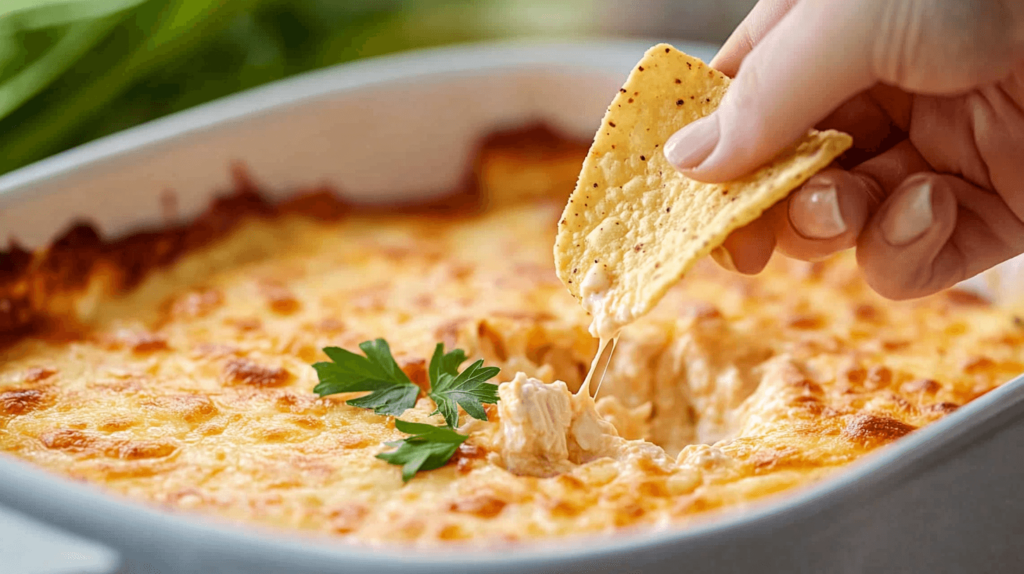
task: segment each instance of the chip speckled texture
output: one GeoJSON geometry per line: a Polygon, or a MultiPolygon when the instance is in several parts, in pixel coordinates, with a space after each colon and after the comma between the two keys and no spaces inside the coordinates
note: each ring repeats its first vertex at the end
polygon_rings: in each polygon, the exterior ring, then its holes
{"type": "MultiPolygon", "coordinates": [[[[400,365],[415,383],[425,384],[427,361],[439,340],[503,369],[497,380],[506,384],[519,372],[576,391],[597,347],[586,330],[588,318],[553,273],[550,236],[586,151],[582,147],[562,161],[531,160],[528,152],[485,149],[478,171],[486,189],[507,199],[483,214],[462,216],[354,214],[325,222],[295,215],[245,219],[235,231],[146,278],[133,292],[91,301],[92,327],[79,334],[39,332],[0,351],[0,453],[157,508],[351,542],[429,547],[458,542],[499,546],[578,535],[559,544],[594,544],[596,534],[615,536],[625,529],[683,528],[724,508],[739,512],[767,496],[787,496],[952,411],[1024,370],[1024,321],[957,290],[911,302],[889,303],[869,291],[850,256],[809,264],[776,258],[760,277],[738,276],[703,261],[622,337],[596,409],[626,439],[645,439],[666,449],[671,467],[644,455],[622,461],[606,458],[564,465],[548,477],[516,475],[503,460],[500,401],[447,466],[420,474],[403,486],[400,469],[375,458],[387,441],[402,438],[390,418],[344,404],[346,394],[317,399],[312,363],[323,358],[321,347],[355,348],[360,341],[386,336],[400,365]],[[532,200],[513,201],[517,172],[548,184],[544,193],[531,185],[532,200]]],[[[402,419],[442,424],[428,398],[423,397],[402,419]]]]}
{"type": "Polygon", "coordinates": [[[660,147],[676,131],[716,109],[730,82],[728,77],[668,45],[662,43],[648,50],[610,105],[584,163],[575,192],[571,195],[559,224],[555,247],[556,266],[561,280],[595,317],[595,330],[604,330],[603,337],[649,311],[665,293],[694,263],[724,241],[730,232],[752,221],[852,145],[851,137],[837,131],[813,131],[764,167],[740,179],[720,184],[704,184],[680,174],[666,160],[660,147]],[[581,287],[590,271],[596,268],[604,274],[598,300],[589,302],[581,287]]]}

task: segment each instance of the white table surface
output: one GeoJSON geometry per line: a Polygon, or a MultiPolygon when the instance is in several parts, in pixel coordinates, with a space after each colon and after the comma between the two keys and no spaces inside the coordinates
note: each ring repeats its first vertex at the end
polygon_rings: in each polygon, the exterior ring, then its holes
{"type": "Polygon", "coordinates": [[[46,526],[21,514],[0,506],[0,574],[112,574],[119,568],[118,554],[103,547],[46,526]]]}

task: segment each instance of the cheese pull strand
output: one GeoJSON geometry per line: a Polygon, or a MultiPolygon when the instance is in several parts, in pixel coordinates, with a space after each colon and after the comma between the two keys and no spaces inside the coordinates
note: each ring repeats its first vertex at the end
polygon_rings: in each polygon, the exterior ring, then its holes
{"type": "Polygon", "coordinates": [[[599,343],[598,350],[586,377],[577,394],[580,395],[585,394],[590,395],[590,390],[591,382],[596,376],[597,384],[593,397],[596,400],[605,376],[610,365],[619,336],[617,333],[611,339],[603,338],[599,338],[599,343]]]}

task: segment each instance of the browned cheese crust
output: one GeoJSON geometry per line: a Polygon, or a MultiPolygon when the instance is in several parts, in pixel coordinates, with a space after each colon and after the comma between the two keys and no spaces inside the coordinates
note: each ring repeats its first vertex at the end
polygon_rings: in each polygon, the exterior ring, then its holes
{"type": "MultiPolygon", "coordinates": [[[[231,218],[215,209],[197,225],[107,245],[83,226],[46,253],[9,252],[0,261],[0,331],[8,340],[0,355],[0,451],[59,474],[99,485],[110,492],[164,508],[301,531],[343,535],[360,542],[428,545],[459,540],[492,544],[638,527],[678,527],[720,507],[739,508],[765,496],[807,485],[964,405],[1023,370],[1024,326],[1013,315],[957,290],[908,303],[885,302],[867,289],[849,256],[807,265],[778,258],[758,277],[734,276],[703,262],[646,317],[623,333],[597,407],[626,439],[645,439],[662,447],[674,461],[668,468],[642,456],[621,460],[599,458],[547,478],[513,475],[502,462],[499,409],[493,408],[448,466],[402,483],[399,469],[375,458],[384,441],[402,438],[391,419],[343,404],[349,396],[315,397],[313,368],[324,346],[354,347],[363,340],[385,336],[412,380],[426,384],[426,361],[438,340],[502,368],[499,381],[509,381],[518,373],[577,389],[597,346],[586,330],[590,320],[555,277],[551,246],[558,218],[586,149],[535,133],[526,138],[496,138],[484,147],[466,189],[453,204],[484,209],[355,212],[332,199],[327,190],[285,206],[268,206],[243,185],[231,218]]],[[[441,423],[423,396],[405,420],[441,423]]]]}

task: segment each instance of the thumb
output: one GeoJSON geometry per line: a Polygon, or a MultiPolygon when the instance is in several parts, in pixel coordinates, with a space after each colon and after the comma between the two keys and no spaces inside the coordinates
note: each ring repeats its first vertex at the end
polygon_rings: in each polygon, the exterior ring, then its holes
{"type": "Polygon", "coordinates": [[[872,48],[877,30],[873,29],[879,1],[800,1],[747,55],[720,106],[714,113],[690,124],[672,136],[663,146],[667,160],[690,177],[709,182],[727,181],[745,174],[768,161],[799,138],[846,100],[873,85],[872,48]]]}

